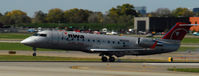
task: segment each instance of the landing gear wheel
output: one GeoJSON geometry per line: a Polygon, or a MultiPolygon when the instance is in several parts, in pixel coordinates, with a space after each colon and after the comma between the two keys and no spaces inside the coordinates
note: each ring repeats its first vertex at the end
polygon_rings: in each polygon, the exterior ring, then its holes
{"type": "Polygon", "coordinates": [[[36,56],[36,53],[33,53],[33,56],[36,56]]]}
{"type": "Polygon", "coordinates": [[[107,57],[103,57],[101,58],[102,62],[107,62],[108,61],[107,57]]]}
{"type": "Polygon", "coordinates": [[[114,57],[110,57],[109,60],[109,62],[115,62],[115,58],[114,57]]]}

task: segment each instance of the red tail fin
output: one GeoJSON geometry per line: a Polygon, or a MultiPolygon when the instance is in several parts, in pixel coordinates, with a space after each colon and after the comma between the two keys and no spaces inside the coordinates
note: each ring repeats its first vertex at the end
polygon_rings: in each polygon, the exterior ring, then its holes
{"type": "Polygon", "coordinates": [[[186,25],[188,26],[184,25],[183,24],[187,24],[188,23],[183,23],[180,22],[176,23],[176,25],[161,39],[165,39],[178,40],[182,40],[184,37],[188,32],[191,26],[186,25]],[[181,26],[181,24],[182,24],[184,26],[181,26]]]}

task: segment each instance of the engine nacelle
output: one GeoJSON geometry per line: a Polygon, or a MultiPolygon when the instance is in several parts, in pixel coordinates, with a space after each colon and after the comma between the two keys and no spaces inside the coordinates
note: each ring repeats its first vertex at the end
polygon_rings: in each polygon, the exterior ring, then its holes
{"type": "Polygon", "coordinates": [[[145,38],[138,38],[138,45],[144,48],[149,48],[153,46],[154,44],[155,43],[153,39],[145,38]]]}

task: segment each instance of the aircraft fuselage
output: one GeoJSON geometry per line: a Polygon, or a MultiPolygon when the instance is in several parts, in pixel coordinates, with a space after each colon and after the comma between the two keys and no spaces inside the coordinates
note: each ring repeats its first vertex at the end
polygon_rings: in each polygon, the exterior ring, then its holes
{"type": "Polygon", "coordinates": [[[170,52],[175,51],[179,48],[180,42],[169,40],[153,39],[149,38],[130,37],[122,36],[104,35],[89,34],[85,33],[80,33],[69,31],[41,31],[43,32],[38,32],[38,35],[44,34],[47,36],[32,36],[26,39],[30,40],[30,39],[34,41],[34,44],[28,45],[30,46],[38,48],[56,49],[69,50],[76,51],[80,51],[92,53],[102,52],[107,53],[113,54],[117,56],[132,55],[146,55],[162,53],[170,52]],[[121,51],[115,52],[114,50],[112,51],[91,51],[91,49],[121,49],[121,51]],[[151,49],[149,48],[154,44],[156,40],[158,40],[157,46],[155,48],[151,49]]]}

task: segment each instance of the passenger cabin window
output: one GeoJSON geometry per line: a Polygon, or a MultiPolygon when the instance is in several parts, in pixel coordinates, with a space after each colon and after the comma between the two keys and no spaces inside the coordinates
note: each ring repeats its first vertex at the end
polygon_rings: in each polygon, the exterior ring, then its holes
{"type": "Polygon", "coordinates": [[[118,43],[119,44],[120,44],[119,40],[118,43]]]}

